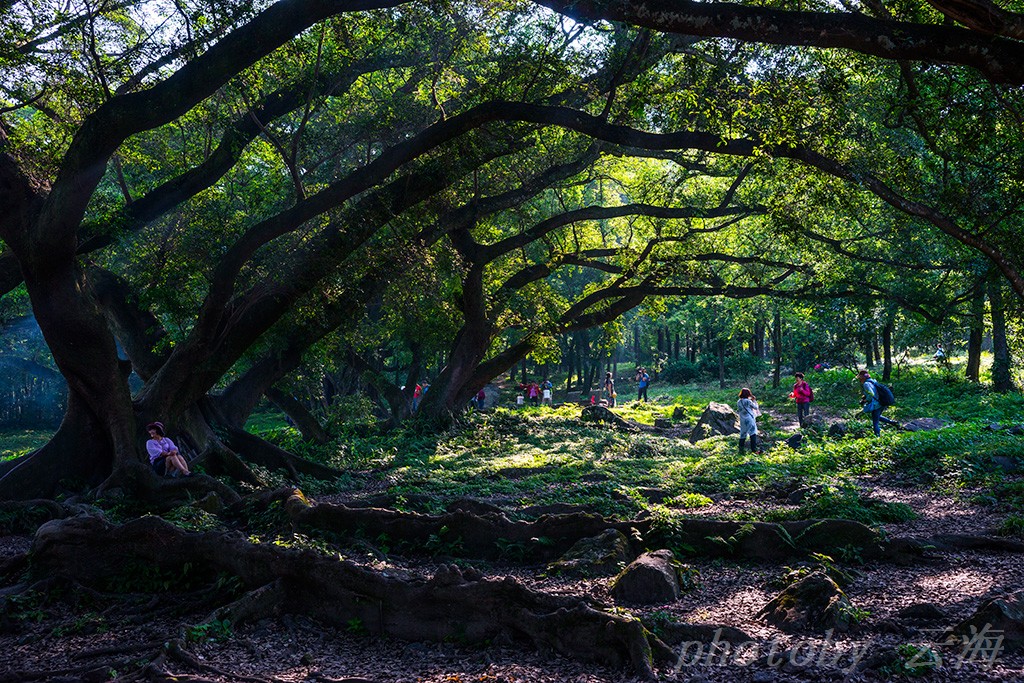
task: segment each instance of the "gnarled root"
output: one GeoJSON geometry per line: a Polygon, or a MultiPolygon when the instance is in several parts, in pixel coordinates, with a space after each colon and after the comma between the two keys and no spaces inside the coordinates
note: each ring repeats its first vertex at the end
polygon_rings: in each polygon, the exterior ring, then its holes
{"type": "Polygon", "coordinates": [[[428,580],[404,580],[336,558],[264,544],[252,544],[239,534],[211,533],[189,534],[157,518],[143,518],[116,527],[99,518],[80,517],[46,523],[35,536],[33,569],[50,576],[73,577],[84,584],[97,583],[133,567],[148,566],[165,573],[180,572],[189,563],[193,575],[215,576],[226,573],[237,577],[244,586],[257,589],[280,582],[263,596],[258,589],[250,603],[236,606],[236,617],[268,605],[343,626],[357,620],[369,631],[406,639],[482,643],[496,638],[525,640],[579,659],[596,661],[615,666],[629,663],[644,676],[652,675],[649,634],[633,619],[583,605],[575,598],[548,595],[528,588],[513,578],[490,579],[452,567],[443,568],[428,580]]]}

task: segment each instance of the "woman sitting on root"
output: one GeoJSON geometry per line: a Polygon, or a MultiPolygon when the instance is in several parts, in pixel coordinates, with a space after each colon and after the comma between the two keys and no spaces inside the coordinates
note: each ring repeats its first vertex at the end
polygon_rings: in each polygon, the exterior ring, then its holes
{"type": "Polygon", "coordinates": [[[191,476],[187,463],[181,455],[173,441],[165,436],[164,425],[160,422],[153,422],[146,426],[150,437],[146,445],[150,463],[156,473],[160,476],[191,476]]]}

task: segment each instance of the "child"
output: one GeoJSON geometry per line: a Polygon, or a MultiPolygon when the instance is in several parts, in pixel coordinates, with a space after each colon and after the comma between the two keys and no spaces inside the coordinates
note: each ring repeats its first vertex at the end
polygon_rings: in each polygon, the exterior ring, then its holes
{"type": "Polygon", "coordinates": [[[603,386],[604,391],[606,395],[609,407],[615,407],[615,402],[616,394],[614,386],[614,381],[612,372],[608,371],[606,375],[603,386]]]}
{"type": "Polygon", "coordinates": [[[751,452],[756,454],[761,452],[758,446],[756,418],[761,413],[755,398],[749,388],[744,388],[740,391],[737,407],[737,411],[740,417],[740,430],[739,453],[744,453],[746,439],[749,435],[751,452]]]}
{"type": "Polygon", "coordinates": [[[813,399],[813,392],[808,383],[804,380],[804,373],[798,372],[794,374],[796,382],[790,395],[796,401],[798,420],[800,427],[804,427],[804,418],[809,415],[809,406],[813,399]]]}

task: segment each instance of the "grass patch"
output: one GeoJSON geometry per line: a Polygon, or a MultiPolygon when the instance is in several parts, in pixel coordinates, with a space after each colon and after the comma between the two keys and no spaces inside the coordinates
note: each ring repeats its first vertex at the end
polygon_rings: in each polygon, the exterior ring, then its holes
{"type": "Polygon", "coordinates": [[[28,430],[12,430],[0,431],[0,461],[12,459],[29,453],[43,446],[52,437],[52,432],[47,430],[26,429],[28,430]]]}

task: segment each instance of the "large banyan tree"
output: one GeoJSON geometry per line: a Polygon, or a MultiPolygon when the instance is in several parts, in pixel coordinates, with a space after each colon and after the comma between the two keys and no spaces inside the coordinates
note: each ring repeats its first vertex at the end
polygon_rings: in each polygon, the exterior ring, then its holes
{"type": "MultiPolygon", "coordinates": [[[[0,1],[0,295],[26,296],[69,392],[63,422],[43,449],[0,465],[0,500],[52,496],[65,479],[96,496],[120,491],[156,509],[191,496],[211,505],[239,500],[231,481],[261,484],[252,463],[325,478],[334,474],[246,433],[243,424],[263,395],[288,408],[290,396],[279,387],[327,338],[344,339],[345,363],[372,383],[393,422],[409,419],[409,400],[427,352],[443,351],[444,365],[414,419],[444,425],[480,388],[559,335],[607,324],[655,295],[882,300],[938,321],[951,304],[991,300],[994,324],[1004,286],[1024,299],[1020,207],[1024,198],[1024,54],[1020,16],[987,2],[805,4],[798,10],[741,2],[463,2],[353,1],[52,3],[46,0],[0,1]],[[143,461],[144,424],[159,418],[221,478],[158,479],[143,461]],[[384,370],[368,351],[384,336],[407,351],[405,364],[384,370]]],[[[194,565],[206,580],[229,573],[248,591],[214,616],[231,620],[284,607],[338,621],[355,617],[379,632],[405,637],[453,638],[452,613],[462,615],[459,636],[480,642],[512,635],[558,651],[653,673],[651,661],[672,654],[636,620],[448,567],[427,582],[403,581],[350,563],[248,542],[237,535],[184,533],[153,517],[118,526],[85,514],[42,529],[35,540],[34,569],[88,584],[101,582],[124,553],[164,571],[194,565]]],[[[413,543],[454,528],[474,556],[493,557],[504,538],[543,557],[610,526],[592,514],[546,518],[530,523],[459,509],[440,517],[318,504],[291,490],[262,493],[249,504],[279,510],[295,528],[364,529],[413,543]]],[[[797,551],[778,539],[801,539],[801,551],[834,552],[840,539],[876,556],[908,551],[853,522],[746,525],[700,520],[685,528],[687,545],[712,554],[716,537],[748,557],[779,559],[797,551]]],[[[651,533],[650,519],[610,524],[651,533]]],[[[36,505],[55,518],[69,511],[52,501],[36,505]]],[[[299,424],[314,439],[318,424],[299,424]]]]}
{"type": "MultiPolygon", "coordinates": [[[[403,298],[426,294],[445,322],[432,332],[446,344],[445,365],[418,418],[443,422],[483,386],[553,335],[607,323],[652,295],[798,296],[805,292],[878,296],[884,283],[807,261],[820,248],[842,249],[839,227],[826,240],[779,220],[782,177],[803,174],[852,197],[869,197],[907,249],[929,238],[982,257],[971,261],[974,278],[995,277],[1024,297],[1019,258],[1019,201],[1021,48],[1011,12],[981,26],[953,7],[919,12],[909,22],[879,3],[855,12],[784,10],[725,3],[432,3],[291,1],[270,3],[124,3],[51,14],[41,2],[5,3],[0,173],[0,277],[5,293],[23,287],[69,392],[65,418],[49,445],[0,469],[0,496],[48,495],[60,478],[150,492],[155,483],[141,459],[142,425],[156,418],[171,424],[216,470],[254,479],[238,455],[296,472],[313,468],[241,430],[251,410],[326,335],[358,328],[382,306],[400,320],[403,298]],[[787,239],[753,246],[741,238],[755,220],[783,231],[787,239]],[[129,390],[130,372],[142,379],[141,390],[129,390]]],[[[407,417],[410,390],[382,380],[377,385],[395,421],[407,417]]],[[[412,387],[419,370],[417,334],[406,329],[411,359],[403,384],[412,387]]],[[[349,363],[372,377],[376,369],[351,344],[349,363]]],[[[174,489],[213,487],[212,479],[160,485],[174,489]]]]}

